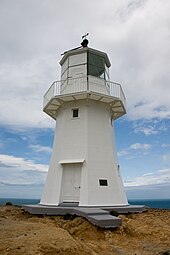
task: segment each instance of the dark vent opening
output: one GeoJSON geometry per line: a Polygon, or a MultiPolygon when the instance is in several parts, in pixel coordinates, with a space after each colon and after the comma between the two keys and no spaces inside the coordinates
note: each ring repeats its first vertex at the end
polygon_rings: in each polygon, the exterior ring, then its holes
{"type": "Polygon", "coordinates": [[[100,186],[108,186],[108,183],[106,179],[99,179],[99,182],[100,186]]]}

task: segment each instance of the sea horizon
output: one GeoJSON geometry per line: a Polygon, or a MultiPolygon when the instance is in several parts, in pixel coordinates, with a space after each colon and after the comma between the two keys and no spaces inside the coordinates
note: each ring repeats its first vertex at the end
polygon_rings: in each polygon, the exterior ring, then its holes
{"type": "MultiPolygon", "coordinates": [[[[139,198],[141,199],[128,199],[129,204],[136,205],[143,205],[147,206],[151,208],[160,209],[170,209],[170,199],[164,198],[166,199],[143,199],[139,198]]],[[[37,204],[41,201],[40,200],[39,198],[35,199],[37,198],[0,198],[0,205],[4,205],[8,202],[10,202],[14,205],[20,206],[24,204],[37,204]]]]}

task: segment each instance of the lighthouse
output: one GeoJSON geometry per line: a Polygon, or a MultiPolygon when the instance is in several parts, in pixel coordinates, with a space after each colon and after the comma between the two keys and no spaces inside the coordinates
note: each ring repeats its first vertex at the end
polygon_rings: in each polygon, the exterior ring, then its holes
{"type": "Polygon", "coordinates": [[[55,130],[53,146],[50,164],[45,185],[41,199],[40,204],[48,206],[54,206],[74,204],[78,206],[92,207],[113,206],[124,206],[128,205],[126,195],[123,186],[117,155],[115,143],[114,122],[120,117],[126,114],[126,105],[124,93],[120,84],[110,81],[109,70],[111,64],[107,54],[101,51],[88,47],[88,41],[85,37],[80,47],[65,52],[60,62],[61,68],[61,77],[60,81],[55,81],[48,90],[45,95],[43,108],[44,112],[54,119],[55,123],[55,130]]]}

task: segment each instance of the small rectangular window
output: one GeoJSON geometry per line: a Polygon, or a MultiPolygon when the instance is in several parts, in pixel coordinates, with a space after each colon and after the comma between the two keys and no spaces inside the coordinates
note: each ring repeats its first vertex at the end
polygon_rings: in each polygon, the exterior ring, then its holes
{"type": "Polygon", "coordinates": [[[79,113],[79,109],[72,109],[73,118],[78,118],[79,116],[78,117],[79,113]]]}
{"type": "Polygon", "coordinates": [[[99,182],[100,186],[108,186],[108,183],[106,179],[99,179],[99,182]]]}

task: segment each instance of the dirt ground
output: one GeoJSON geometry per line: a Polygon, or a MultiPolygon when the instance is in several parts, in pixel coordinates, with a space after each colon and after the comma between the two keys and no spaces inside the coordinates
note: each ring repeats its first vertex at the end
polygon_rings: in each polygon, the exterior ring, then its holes
{"type": "Polygon", "coordinates": [[[57,254],[62,255],[64,254],[73,255],[77,254],[82,255],[86,254],[91,255],[101,254],[102,255],[156,255],[160,254],[165,255],[170,255],[170,210],[156,210],[150,209],[146,212],[138,214],[118,215],[123,219],[123,224],[121,227],[114,229],[102,229],[94,226],[85,219],[80,217],[73,217],[70,219],[65,219],[61,216],[39,216],[31,215],[18,207],[12,206],[0,206],[0,254],[2,255],[11,254],[9,255],[28,254],[38,255],[47,254],[57,254]]]}

